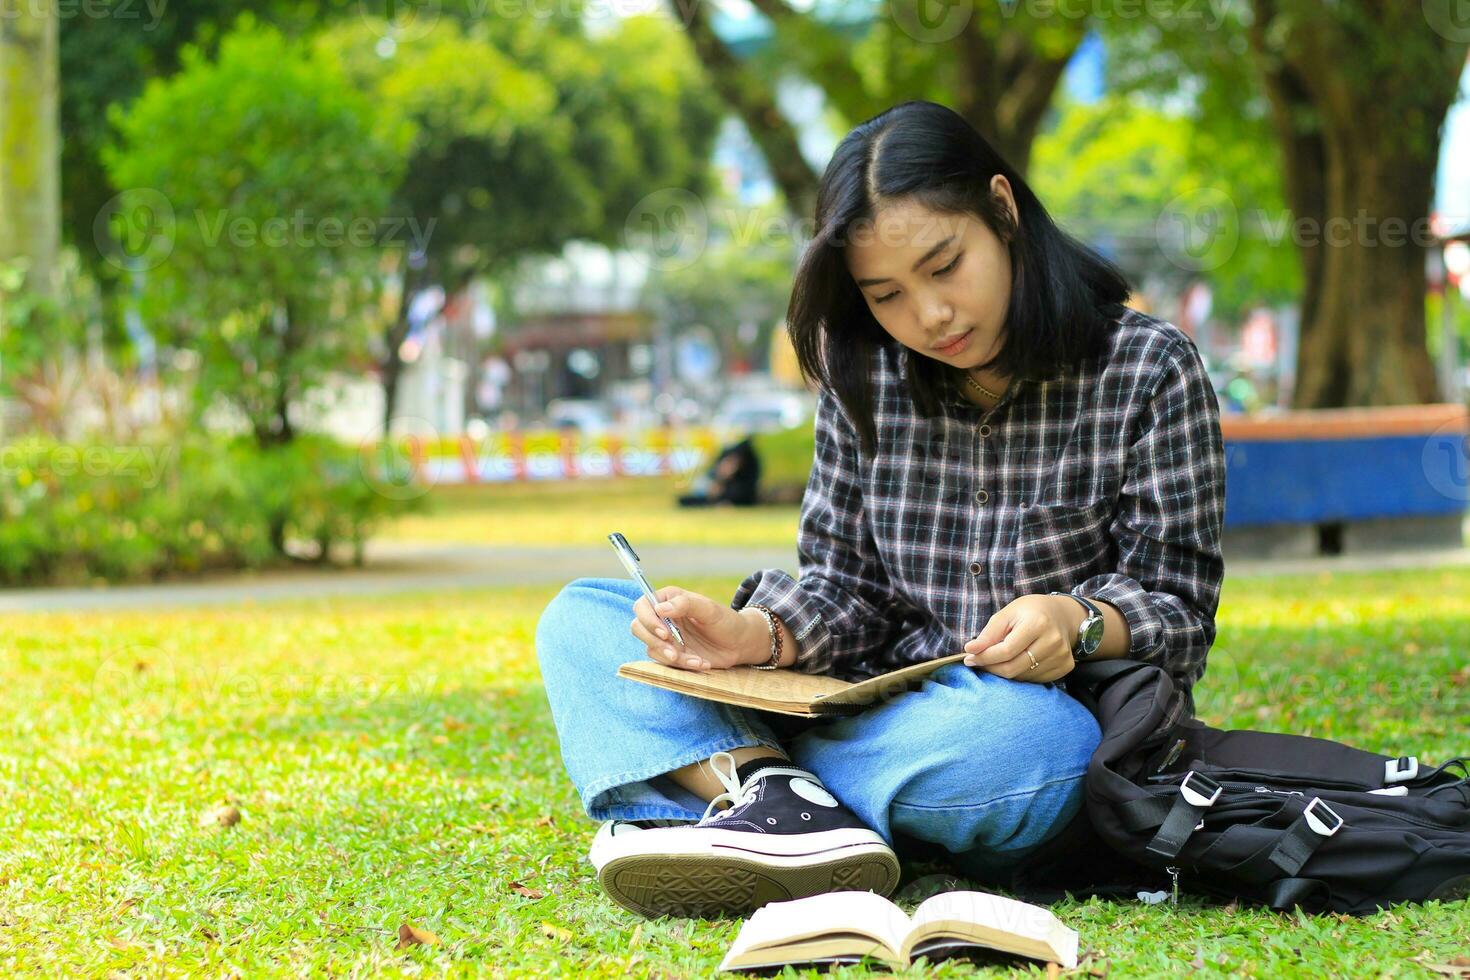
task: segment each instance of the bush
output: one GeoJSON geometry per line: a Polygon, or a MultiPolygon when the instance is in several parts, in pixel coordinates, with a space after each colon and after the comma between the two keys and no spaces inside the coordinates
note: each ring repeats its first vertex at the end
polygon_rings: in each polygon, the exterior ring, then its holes
{"type": "Polygon", "coordinates": [[[814,428],[809,425],[755,435],[755,447],[761,462],[761,500],[773,503],[799,503],[805,490],[814,456],[814,428]]]}
{"type": "Polygon", "coordinates": [[[383,518],[417,508],[422,498],[403,500],[379,492],[375,474],[352,448],[310,435],[283,446],[260,450],[251,440],[225,441],[195,438],[178,443],[123,447],[67,444],[35,436],[0,447],[0,584],[23,585],[91,581],[148,580],[179,573],[264,567],[288,560],[287,542],[310,542],[309,560],[330,561],[337,546],[349,547],[357,563],[370,533],[383,518]]]}

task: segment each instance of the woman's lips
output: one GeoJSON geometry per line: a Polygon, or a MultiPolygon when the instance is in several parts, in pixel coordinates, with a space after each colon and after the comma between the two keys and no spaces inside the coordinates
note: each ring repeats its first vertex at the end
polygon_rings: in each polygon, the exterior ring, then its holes
{"type": "Polygon", "coordinates": [[[966,332],[946,347],[932,348],[942,355],[949,356],[959,353],[967,347],[973,332],[973,328],[966,332]]]}

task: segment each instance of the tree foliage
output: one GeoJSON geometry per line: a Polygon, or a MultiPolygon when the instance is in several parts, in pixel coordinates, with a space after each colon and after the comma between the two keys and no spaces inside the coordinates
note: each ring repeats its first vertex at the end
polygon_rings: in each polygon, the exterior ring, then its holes
{"type": "Polygon", "coordinates": [[[246,20],[221,43],[217,61],[195,48],[184,50],[180,72],[168,80],[153,80],[134,103],[111,114],[121,138],[102,155],[114,185],[131,188],[117,214],[123,254],[143,283],[151,321],[172,341],[199,354],[199,393],[204,404],[220,398],[240,411],[262,445],[291,441],[291,405],[363,350],[378,266],[397,230],[389,209],[413,132],[406,121],[385,127],[369,97],[354,90],[335,66],[275,31],[246,20]]]}

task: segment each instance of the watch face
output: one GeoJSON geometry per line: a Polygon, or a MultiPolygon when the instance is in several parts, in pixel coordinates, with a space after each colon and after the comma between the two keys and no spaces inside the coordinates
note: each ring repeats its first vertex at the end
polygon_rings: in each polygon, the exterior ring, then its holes
{"type": "Polygon", "coordinates": [[[1096,651],[1101,642],[1104,626],[1104,622],[1101,616],[1091,616],[1084,622],[1080,631],[1080,641],[1077,656],[1089,656],[1096,651]]]}

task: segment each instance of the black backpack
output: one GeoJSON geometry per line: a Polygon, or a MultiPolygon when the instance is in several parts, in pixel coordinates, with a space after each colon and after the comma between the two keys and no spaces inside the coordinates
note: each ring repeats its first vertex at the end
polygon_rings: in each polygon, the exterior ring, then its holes
{"type": "MultiPolygon", "coordinates": [[[[1144,874],[1108,873],[1129,883],[1171,881],[1174,889],[1286,909],[1366,914],[1398,902],[1470,898],[1470,771],[1463,757],[1432,769],[1411,757],[1388,757],[1320,738],[1245,730],[1223,731],[1183,716],[1185,699],[1165,670],[1141,662],[1112,660],[1078,665],[1064,681],[1066,688],[1096,715],[1103,733],[1086,775],[1086,812],[1064,836],[1075,853],[1098,839],[1144,874]]],[[[1082,888],[1103,894],[1120,888],[1082,888]]]]}

